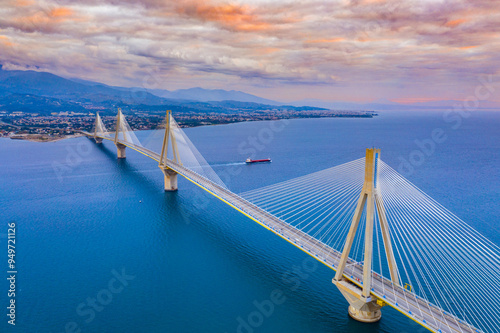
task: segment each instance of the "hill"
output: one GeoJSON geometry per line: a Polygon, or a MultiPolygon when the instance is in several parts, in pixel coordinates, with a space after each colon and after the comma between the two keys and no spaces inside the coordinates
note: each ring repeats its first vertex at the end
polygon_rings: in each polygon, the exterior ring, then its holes
{"type": "MultiPolygon", "coordinates": [[[[7,71],[0,68],[0,111],[21,111],[31,113],[48,113],[56,111],[69,111],[100,110],[106,112],[115,113],[117,106],[126,110],[157,111],[169,109],[187,112],[204,112],[233,113],[238,110],[302,110],[302,107],[284,106],[276,102],[238,91],[210,90],[199,88],[188,89],[171,92],[164,90],[154,90],[148,91],[138,88],[114,87],[95,82],[76,79],[67,79],[47,72],[27,71],[7,71]]],[[[323,108],[313,107],[307,107],[308,110],[324,110],[323,108]]]]}

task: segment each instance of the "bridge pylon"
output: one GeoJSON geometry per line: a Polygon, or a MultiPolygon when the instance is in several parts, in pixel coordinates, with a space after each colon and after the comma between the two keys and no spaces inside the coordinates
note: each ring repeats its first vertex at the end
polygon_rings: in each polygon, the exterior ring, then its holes
{"type": "Polygon", "coordinates": [[[101,127],[102,120],[100,116],[99,112],[96,113],[96,118],[94,128],[93,138],[97,144],[101,144],[103,140],[103,139],[97,136],[98,132],[98,128],[99,130],[101,127]]]}
{"type": "MultiPolygon", "coordinates": [[[[117,158],[120,159],[125,159],[126,157],[126,151],[125,153],[126,146],[118,142],[119,134],[121,127],[122,117],[123,117],[122,113],[121,108],[118,108],[117,119],[116,124],[115,137],[114,142],[117,148],[117,158]]],[[[124,134],[124,139],[126,139],[125,136],[125,131],[122,130],[124,134]]]]}
{"type": "Polygon", "coordinates": [[[167,110],[166,115],[166,125],[162,148],[160,158],[159,167],[164,174],[165,191],[178,191],[177,176],[177,172],[168,167],[166,162],[168,153],[169,143],[171,143],[173,156],[173,162],[182,165],[180,157],[176,139],[174,131],[172,129],[171,110],[167,110]]]}
{"type": "Polygon", "coordinates": [[[381,309],[385,302],[371,295],[371,291],[373,240],[373,233],[375,209],[377,210],[378,220],[380,224],[383,241],[391,277],[392,283],[399,286],[399,276],[392,248],[390,235],[383,202],[377,183],[378,162],[380,155],[380,149],[366,149],[365,170],[365,176],[364,183],[351,224],[344,247],[340,261],[337,268],[335,277],[332,281],[338,288],[349,303],[349,315],[354,319],[363,322],[375,322],[381,319],[381,309]],[[360,287],[347,279],[346,278],[345,269],[363,211],[365,210],[366,205],[366,213],[365,242],[363,272],[363,280],[360,287]]]}

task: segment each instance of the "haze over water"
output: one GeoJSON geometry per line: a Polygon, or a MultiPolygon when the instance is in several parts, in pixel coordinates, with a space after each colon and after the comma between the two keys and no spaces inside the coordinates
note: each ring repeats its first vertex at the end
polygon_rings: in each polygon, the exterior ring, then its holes
{"type": "MultiPolygon", "coordinates": [[[[237,332],[240,317],[246,320],[257,309],[255,304],[267,300],[275,289],[281,290],[286,298],[253,332],[408,332],[420,329],[408,319],[390,308],[384,308],[382,321],[368,325],[351,320],[347,314],[347,303],[332,283],[333,272],[323,265],[311,266],[308,256],[189,182],[180,178],[178,193],[163,193],[163,175],[154,161],[128,149],[126,161],[116,161],[116,149],[110,141],[98,147],[84,137],[51,143],[0,140],[0,218],[4,235],[9,221],[17,222],[18,296],[17,332],[65,332],[66,323],[74,322],[84,332],[237,332]],[[76,310],[80,304],[108,287],[110,279],[124,271],[134,278],[101,310],[81,317],[76,310]],[[294,267],[307,264],[312,272],[305,275],[294,273],[294,267]]],[[[382,149],[382,159],[396,170],[400,169],[410,181],[458,216],[496,243],[500,245],[499,214],[500,113],[475,111],[454,130],[454,123],[444,121],[442,112],[383,112],[373,119],[304,119],[285,122],[255,122],[185,129],[186,133],[198,149],[219,174],[232,174],[224,179],[231,190],[238,193],[304,175],[363,157],[365,149],[374,146],[382,149]],[[271,164],[246,165],[242,163],[252,152],[257,151],[255,157],[272,158],[271,164]],[[445,139],[431,148],[416,144],[429,141],[435,129],[441,129],[445,139]],[[402,167],[403,160],[410,162],[416,155],[425,156],[421,162],[402,167]]],[[[137,133],[143,144],[156,135],[149,131],[137,133]]],[[[0,332],[13,332],[2,319],[0,332]]],[[[5,247],[6,237],[0,237],[0,246],[5,247]]],[[[0,285],[3,291],[8,285],[3,281],[0,285]]]]}

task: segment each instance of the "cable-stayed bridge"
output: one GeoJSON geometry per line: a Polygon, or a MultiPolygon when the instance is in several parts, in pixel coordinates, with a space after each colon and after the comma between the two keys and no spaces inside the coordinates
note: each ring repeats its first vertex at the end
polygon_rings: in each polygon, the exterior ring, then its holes
{"type": "Polygon", "coordinates": [[[359,321],[374,322],[381,318],[381,307],[390,306],[431,331],[443,333],[462,332],[500,332],[500,312],[497,305],[500,295],[498,288],[500,281],[500,248],[436,202],[381,160],[379,149],[366,149],[366,157],[318,172],[273,185],[238,194],[229,190],[177,124],[169,111],[165,120],[165,131],[156,146],[142,145],[119,109],[114,132],[107,130],[98,113],[93,133],[83,132],[98,143],[105,139],[116,144],[118,158],[125,158],[127,147],[139,152],[158,162],[164,174],[166,191],[177,191],[177,174],[182,176],[231,206],[262,226],[321,262],[336,272],[332,281],[348,301],[350,316],[359,321]]]}

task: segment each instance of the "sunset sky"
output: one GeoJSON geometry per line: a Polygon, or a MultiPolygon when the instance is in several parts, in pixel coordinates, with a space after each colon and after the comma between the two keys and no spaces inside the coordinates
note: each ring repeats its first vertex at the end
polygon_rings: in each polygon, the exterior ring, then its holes
{"type": "MultiPolygon", "coordinates": [[[[385,98],[401,102],[411,102],[453,99],[463,100],[473,93],[481,75],[492,74],[496,81],[500,81],[500,1],[488,0],[418,0],[396,1],[372,0],[347,1],[306,0],[298,1],[262,0],[219,1],[101,0],[65,1],[0,0],[0,61],[6,69],[31,69],[47,71],[66,77],[75,77],[116,85],[170,90],[193,87],[235,89],[276,100],[290,101],[308,98],[362,102],[385,98]]],[[[500,101],[499,93],[491,100],[500,101]]]]}

